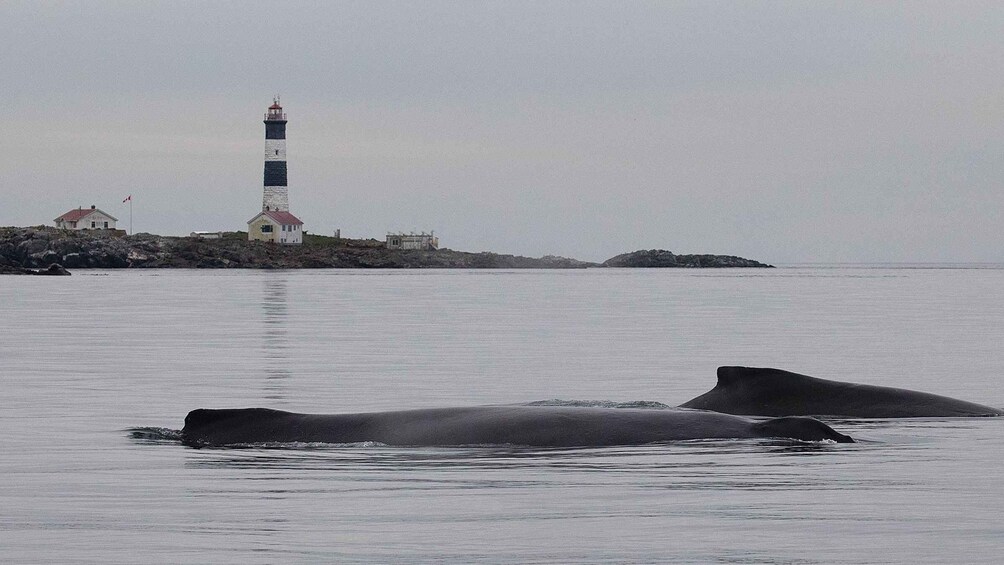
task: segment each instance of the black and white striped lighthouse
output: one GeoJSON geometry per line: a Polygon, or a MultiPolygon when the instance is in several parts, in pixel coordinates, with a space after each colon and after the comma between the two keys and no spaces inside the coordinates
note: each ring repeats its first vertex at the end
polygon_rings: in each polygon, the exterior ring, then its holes
{"type": "Polygon", "coordinates": [[[287,121],[277,96],[265,115],[264,121],[265,129],[264,187],[261,212],[248,221],[248,239],[253,240],[295,245],[303,243],[303,223],[289,211],[286,158],[285,128],[287,121]]]}
{"type": "Polygon", "coordinates": [[[287,121],[277,95],[273,103],[268,109],[264,117],[265,131],[265,151],[264,174],[263,211],[289,211],[287,179],[286,150],[285,132],[287,121]]]}

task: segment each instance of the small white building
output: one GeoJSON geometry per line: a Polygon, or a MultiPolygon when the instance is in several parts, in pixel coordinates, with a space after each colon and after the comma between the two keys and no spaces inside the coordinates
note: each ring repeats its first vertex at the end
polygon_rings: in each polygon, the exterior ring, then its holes
{"type": "Polygon", "coordinates": [[[90,208],[80,208],[72,210],[62,215],[54,220],[55,224],[57,228],[72,230],[107,229],[116,229],[116,225],[117,219],[92,205],[90,208]]]}
{"type": "Polygon", "coordinates": [[[388,232],[386,242],[386,248],[391,249],[398,249],[437,250],[439,243],[438,238],[432,233],[427,234],[423,232],[419,234],[412,233],[406,234],[402,233],[394,234],[388,232]]]}
{"type": "Polygon", "coordinates": [[[283,244],[298,245],[303,243],[303,222],[287,211],[265,210],[260,213],[247,222],[248,226],[248,240],[255,240],[266,241],[283,244]]]}
{"type": "Polygon", "coordinates": [[[194,231],[190,233],[190,237],[194,238],[203,239],[223,239],[223,232],[198,231],[194,231]]]}

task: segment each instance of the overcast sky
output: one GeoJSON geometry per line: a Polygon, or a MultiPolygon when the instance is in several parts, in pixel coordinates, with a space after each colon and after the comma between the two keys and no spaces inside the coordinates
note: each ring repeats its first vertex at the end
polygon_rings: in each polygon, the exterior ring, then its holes
{"type": "Polygon", "coordinates": [[[46,224],[69,208],[94,204],[128,224],[127,195],[133,195],[135,230],[170,235],[242,228],[261,208],[264,141],[262,114],[278,92],[290,119],[287,129],[290,207],[310,232],[382,239],[388,231],[435,231],[445,248],[533,255],[554,254],[596,261],[639,248],[740,255],[774,263],[868,261],[1004,261],[1004,5],[999,2],[506,2],[0,2],[0,98],[4,107],[0,144],[0,225],[46,224]]]}

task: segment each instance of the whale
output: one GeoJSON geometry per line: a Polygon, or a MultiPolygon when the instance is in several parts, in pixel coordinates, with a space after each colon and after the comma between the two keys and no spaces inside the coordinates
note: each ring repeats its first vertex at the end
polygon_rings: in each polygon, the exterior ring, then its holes
{"type": "Polygon", "coordinates": [[[192,447],[217,447],[298,442],[342,444],[372,442],[393,446],[466,446],[499,445],[539,447],[591,447],[635,445],[682,440],[709,439],[780,438],[817,442],[853,443],[853,439],[815,419],[802,417],[777,418],[760,421],[723,413],[675,408],[661,409],[510,405],[427,409],[347,414],[302,414],[266,408],[196,409],[187,414],[181,434],[182,443],[192,447]]]}
{"type": "Polygon", "coordinates": [[[681,407],[750,416],[824,416],[858,418],[961,417],[986,416],[1002,416],[1004,412],[1000,409],[929,393],[897,388],[827,380],[772,368],[724,366],[717,369],[717,385],[711,390],[684,403],[681,407]]]}

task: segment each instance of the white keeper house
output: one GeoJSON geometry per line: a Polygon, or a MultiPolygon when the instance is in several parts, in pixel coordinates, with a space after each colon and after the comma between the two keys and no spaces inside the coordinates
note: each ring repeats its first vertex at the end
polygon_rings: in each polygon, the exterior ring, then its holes
{"type": "Polygon", "coordinates": [[[54,222],[57,228],[73,230],[108,229],[115,230],[117,219],[92,205],[88,208],[78,207],[77,209],[71,210],[56,218],[54,222]]]}

